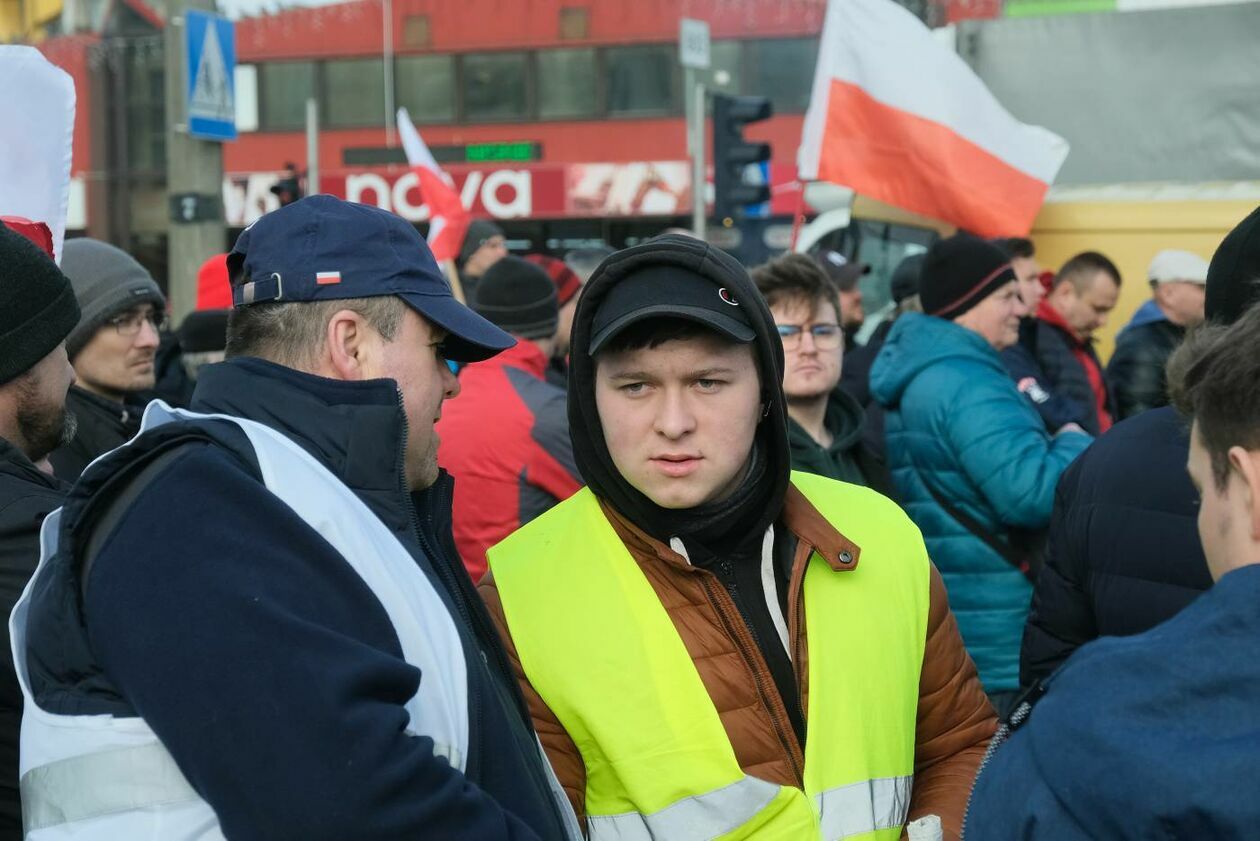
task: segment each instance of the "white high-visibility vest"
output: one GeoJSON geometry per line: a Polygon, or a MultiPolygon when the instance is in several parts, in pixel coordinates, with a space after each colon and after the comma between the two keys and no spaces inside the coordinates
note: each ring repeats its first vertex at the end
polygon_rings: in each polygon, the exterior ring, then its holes
{"type": "MultiPolygon", "coordinates": [[[[37,707],[31,692],[26,660],[29,596],[57,549],[61,512],[60,508],[47,517],[41,532],[41,560],[10,619],[13,656],[25,703],[21,732],[20,777],[26,841],[85,841],[211,841],[224,838],[215,811],[191,787],[164,746],[142,718],[105,715],[58,715],[37,707]]],[[[204,415],[173,409],[158,400],[145,411],[141,432],[180,420],[221,420],[233,422],[249,437],[265,486],[330,543],[370,588],[390,618],[406,660],[425,675],[415,695],[405,705],[410,717],[408,734],[432,738],[435,751],[461,772],[465,769],[469,741],[467,672],[460,636],[443,600],[407,550],[371,510],[326,468],[287,437],[257,422],[221,415],[204,415]]],[[[574,838],[580,837],[570,806],[544,757],[553,797],[574,838]]]]}

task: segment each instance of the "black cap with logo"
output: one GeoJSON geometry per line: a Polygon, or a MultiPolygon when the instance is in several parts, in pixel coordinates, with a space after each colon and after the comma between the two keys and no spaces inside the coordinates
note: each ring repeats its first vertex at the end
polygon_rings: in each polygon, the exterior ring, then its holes
{"type": "Polygon", "coordinates": [[[614,337],[630,326],[648,318],[662,316],[695,321],[738,343],[751,343],[756,335],[747,315],[733,291],[691,270],[676,265],[658,264],[645,267],[627,276],[609,290],[592,321],[589,353],[594,356],[614,337]]]}

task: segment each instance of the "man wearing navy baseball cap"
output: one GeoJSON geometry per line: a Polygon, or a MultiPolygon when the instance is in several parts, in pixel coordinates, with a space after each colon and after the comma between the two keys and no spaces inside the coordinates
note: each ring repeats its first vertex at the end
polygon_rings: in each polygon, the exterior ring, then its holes
{"type": "Polygon", "coordinates": [[[446,362],[483,360],[512,345],[511,337],[455,301],[425,242],[411,225],[385,211],[315,195],[266,215],[241,235],[228,259],[235,308],[229,320],[226,362],[203,368],[189,412],[151,404],[139,437],[90,466],[46,538],[41,569],[15,619],[30,692],[23,735],[24,808],[28,837],[202,839],[562,839],[579,837],[576,821],[545,759],[503,649],[454,549],[450,527],[452,483],[437,467],[434,422],[459,387],[446,362]]]}

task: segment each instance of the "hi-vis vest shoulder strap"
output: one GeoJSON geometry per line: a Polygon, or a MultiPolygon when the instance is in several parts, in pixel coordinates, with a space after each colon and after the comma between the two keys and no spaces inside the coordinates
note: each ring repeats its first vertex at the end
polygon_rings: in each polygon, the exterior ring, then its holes
{"type": "Polygon", "coordinates": [[[804,790],[778,786],[743,773],[718,714],[675,627],[645,575],[615,533],[590,491],[585,489],[493,548],[488,555],[510,631],[527,677],[579,748],[587,771],[586,808],[591,841],[700,841],[704,839],[898,839],[908,811],[913,769],[918,693],[929,605],[929,564],[920,534],[894,504],[869,490],[795,472],[792,480],[817,509],[863,549],[858,566],[838,574],[816,553],[811,557],[804,580],[804,620],[810,648],[804,790]]]}
{"type": "MultiPolygon", "coordinates": [[[[29,596],[57,551],[61,510],[49,515],[41,531],[41,563],[9,620],[14,659],[25,702],[22,724],[20,770],[26,839],[87,839],[143,841],[206,841],[223,838],[214,811],[193,790],[144,719],[91,715],[56,715],[37,707],[31,694],[26,661],[29,596]]],[[[197,415],[154,402],[145,413],[141,432],[173,421],[217,419],[236,423],[250,439],[266,486],[321,535],[364,580],[390,616],[406,660],[419,668],[424,676],[416,695],[405,705],[410,717],[408,733],[432,737],[436,751],[462,771],[467,757],[469,733],[466,666],[459,634],[441,598],[409,553],[355,494],[306,452],[280,433],[255,422],[224,416],[197,415]]]]}

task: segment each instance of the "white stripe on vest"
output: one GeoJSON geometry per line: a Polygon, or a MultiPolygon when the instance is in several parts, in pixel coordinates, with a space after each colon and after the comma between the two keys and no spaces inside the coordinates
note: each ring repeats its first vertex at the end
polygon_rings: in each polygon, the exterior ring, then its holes
{"type": "MultiPolygon", "coordinates": [[[[25,699],[21,738],[20,770],[28,841],[58,841],[68,838],[141,841],[216,841],[223,838],[214,811],[191,788],[144,719],[93,715],[54,715],[34,705],[26,668],[26,627],[30,593],[57,547],[60,508],[43,523],[40,564],[9,619],[15,667],[25,699]]],[[[454,767],[464,771],[468,748],[467,675],[460,637],[444,602],[409,553],[360,499],[327,469],[285,436],[257,422],[220,415],[201,415],[172,408],[157,400],[146,409],[140,433],[174,421],[215,419],[233,422],[245,432],[254,448],[265,486],[325,538],[364,580],[389,615],[406,659],[425,675],[415,696],[405,706],[411,718],[408,733],[432,737],[436,752],[448,758],[454,767]]],[[[553,774],[552,793],[577,838],[576,822],[553,774]]]]}

